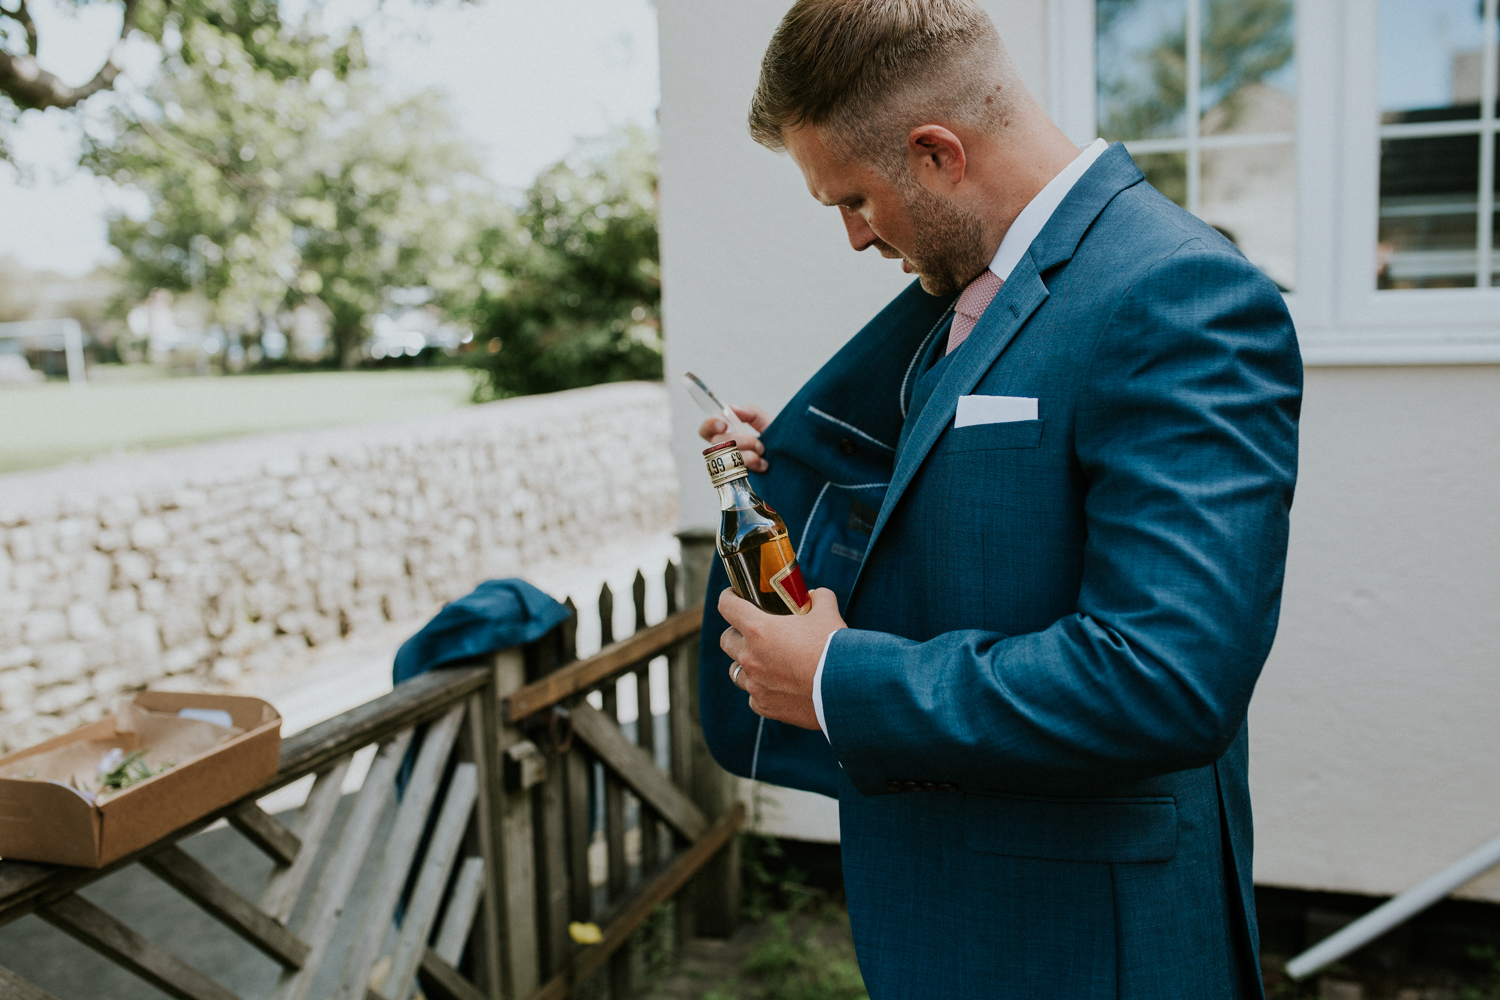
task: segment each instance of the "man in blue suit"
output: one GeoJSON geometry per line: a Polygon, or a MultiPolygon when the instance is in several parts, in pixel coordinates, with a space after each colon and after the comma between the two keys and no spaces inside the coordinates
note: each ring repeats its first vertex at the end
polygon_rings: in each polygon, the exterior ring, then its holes
{"type": "MultiPolygon", "coordinates": [[[[705,618],[700,685],[704,730],[715,756],[735,773],[839,798],[847,895],[862,969],[872,998],[1096,998],[1200,1000],[1261,996],[1251,878],[1252,827],[1247,782],[1246,706],[1275,634],[1295,473],[1301,369],[1294,331],[1278,290],[1220,235],[1151,189],[1122,146],[1073,146],[1028,96],[987,17],[972,0],[798,0],[771,41],[750,116],[753,135],[796,161],[813,196],[840,211],[854,250],[874,247],[919,277],[815,375],[770,425],[757,409],[741,411],[763,435],[740,443],[758,491],[787,518],[814,601],[806,616],[770,616],[732,595],[717,564],[705,618]]],[[[722,441],[728,428],[709,420],[703,435],[722,441]]]]}

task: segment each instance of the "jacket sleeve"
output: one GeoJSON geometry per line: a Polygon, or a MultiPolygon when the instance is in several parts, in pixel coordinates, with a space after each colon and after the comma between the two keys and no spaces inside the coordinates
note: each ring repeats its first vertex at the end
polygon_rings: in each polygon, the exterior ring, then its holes
{"type": "Polygon", "coordinates": [[[1038,632],[1012,636],[980,631],[949,632],[922,643],[864,629],[839,631],[830,644],[822,682],[831,745],[851,781],[863,794],[882,794],[894,780],[948,782],[961,788],[1049,791],[1087,789],[1208,764],[1222,755],[1243,725],[1249,698],[1275,635],[1296,466],[1301,364],[1291,320],[1275,287],[1242,258],[1192,242],[1156,264],[1123,296],[1098,338],[1078,399],[1073,447],[1086,481],[1084,568],[1076,612],[1038,632]]]}

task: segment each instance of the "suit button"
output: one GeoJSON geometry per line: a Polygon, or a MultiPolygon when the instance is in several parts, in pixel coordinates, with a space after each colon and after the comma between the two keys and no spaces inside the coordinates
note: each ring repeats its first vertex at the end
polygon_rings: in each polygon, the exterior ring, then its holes
{"type": "Polygon", "coordinates": [[[902,782],[895,779],[889,779],[885,784],[888,791],[895,792],[899,792],[903,790],[902,782]]]}
{"type": "Polygon", "coordinates": [[[920,784],[922,791],[934,791],[938,788],[937,784],[931,781],[922,781],[920,784]]]}
{"type": "Polygon", "coordinates": [[[839,451],[845,456],[852,456],[855,450],[855,446],[851,439],[844,437],[839,440],[838,445],[839,451]]]}
{"type": "Polygon", "coordinates": [[[917,781],[911,780],[904,781],[904,787],[906,791],[913,792],[919,790],[920,785],[917,781]]]}

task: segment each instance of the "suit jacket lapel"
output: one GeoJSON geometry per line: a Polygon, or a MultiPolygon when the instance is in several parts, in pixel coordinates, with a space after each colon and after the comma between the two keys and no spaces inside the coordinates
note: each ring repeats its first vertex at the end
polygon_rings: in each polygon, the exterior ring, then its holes
{"type": "Polygon", "coordinates": [[[1096,218],[1120,192],[1145,179],[1121,143],[1115,143],[1095,161],[1061,202],[977,324],[964,349],[957,354],[928,401],[899,456],[849,600],[857,593],[869,556],[900,499],[936,441],[954,417],[959,397],[971,391],[1049,294],[1040,274],[1070,260],[1096,218]]]}
{"type": "Polygon", "coordinates": [[[899,457],[866,551],[872,550],[897,503],[934,444],[955,415],[958,399],[972,389],[995,362],[1021,327],[1047,298],[1048,293],[1028,255],[1022,259],[981,318],[965,344],[956,354],[920,414],[899,457]]]}
{"type": "MultiPolygon", "coordinates": [[[[915,363],[910,360],[934,325],[942,320],[954,297],[929,297],[915,281],[856,335],[797,393],[767,430],[762,439],[769,452],[792,457],[831,479],[849,474],[848,461],[836,451],[830,453],[822,438],[808,429],[809,407],[814,407],[864,435],[883,444],[881,480],[888,478],[890,454],[901,430],[904,413],[904,399],[915,363]]],[[[861,482],[865,479],[835,478],[841,482],[861,482]]]]}

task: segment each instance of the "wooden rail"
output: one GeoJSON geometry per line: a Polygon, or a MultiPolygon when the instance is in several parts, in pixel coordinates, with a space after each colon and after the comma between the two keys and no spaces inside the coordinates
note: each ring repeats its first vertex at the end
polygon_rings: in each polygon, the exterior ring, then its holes
{"type": "Polygon", "coordinates": [[[738,803],[688,849],[683,852],[608,923],[599,942],[576,954],[571,962],[532,996],[529,1000],[562,1000],[570,994],[572,988],[596,972],[631,936],[658,906],[680,891],[714,854],[723,848],[744,823],[746,812],[744,805],[738,803]]]}
{"type": "Polygon", "coordinates": [[[519,722],[576,694],[590,690],[658,655],[690,636],[696,637],[701,627],[703,607],[701,603],[672,615],[660,624],[646,628],[621,641],[609,644],[597,654],[556,671],[503,697],[505,720],[510,723],[519,722]]]}
{"type": "MultiPolygon", "coordinates": [[[[684,888],[724,849],[744,820],[743,807],[696,801],[690,791],[695,758],[705,767],[692,696],[701,605],[679,612],[678,569],[667,567],[667,620],[646,626],[644,577],[636,574],[634,635],[613,643],[614,594],[604,587],[599,608],[604,649],[581,662],[573,655],[576,618],[530,646],[413,678],[389,694],[284,740],[277,776],[256,792],[99,871],[0,861],[0,926],[32,912],[178,1000],[238,1000],[234,993],[176,952],[146,938],[77,892],[123,867],[138,863],[265,955],[281,969],[275,1000],[306,1000],[320,968],[339,962],[335,1000],[410,1000],[419,986],[433,1000],[520,1000],[565,996],[606,969],[610,995],[621,1000],[632,993],[630,940],[655,909],[678,897],[679,935],[692,920],[684,888]],[[274,868],[258,899],[247,899],[178,844],[221,818],[271,860],[274,868]],[[307,799],[289,822],[263,811],[256,800],[308,775],[315,776],[307,799]],[[651,662],[666,656],[670,704],[664,716],[652,712],[651,662]],[[373,747],[374,760],[357,793],[342,794],[352,757],[373,747]],[[633,724],[620,724],[616,692],[633,683],[640,714],[633,724]],[[602,940],[580,946],[568,931],[576,922],[602,925],[602,940]],[[350,946],[335,954],[332,944],[344,920],[358,921],[350,946]],[[602,857],[607,874],[602,884],[590,877],[602,857]],[[336,829],[333,820],[342,799],[347,812],[336,829]],[[356,899],[356,883],[373,887],[356,899]]],[[[44,990],[0,967],[0,997],[53,1000],[44,990]]]]}
{"type": "MultiPolygon", "coordinates": [[[[277,777],[249,797],[249,802],[347,757],[368,744],[379,741],[406,726],[430,720],[451,703],[483,688],[490,678],[490,669],[479,667],[438,671],[418,676],[388,694],[282,740],[277,777]]],[[[54,899],[78,890],[169,845],[197,833],[242,807],[240,802],[216,811],[174,832],[167,838],[98,870],[0,860],[0,926],[32,912],[37,899],[54,899]]]]}

